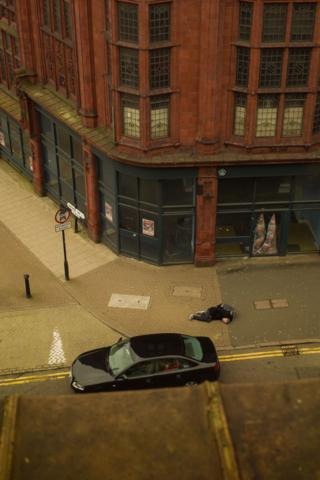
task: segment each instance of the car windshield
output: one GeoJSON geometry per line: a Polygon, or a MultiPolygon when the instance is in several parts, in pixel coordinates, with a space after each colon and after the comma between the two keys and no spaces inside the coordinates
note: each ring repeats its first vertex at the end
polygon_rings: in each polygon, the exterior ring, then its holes
{"type": "Polygon", "coordinates": [[[118,375],[136,362],[138,358],[133,351],[130,346],[130,340],[126,340],[116,344],[111,347],[109,354],[109,366],[113,375],[118,375]]]}
{"type": "Polygon", "coordinates": [[[203,357],[203,351],[200,343],[198,339],[197,338],[185,335],[182,335],[185,347],[185,354],[186,356],[196,360],[201,361],[203,357]]]}

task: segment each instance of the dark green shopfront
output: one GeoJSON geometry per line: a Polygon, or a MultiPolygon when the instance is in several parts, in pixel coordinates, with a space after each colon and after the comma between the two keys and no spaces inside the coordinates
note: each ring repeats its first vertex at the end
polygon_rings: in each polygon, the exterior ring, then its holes
{"type": "MultiPolygon", "coordinates": [[[[214,258],[260,256],[314,253],[319,253],[320,239],[320,165],[315,163],[276,165],[207,167],[213,173],[207,176],[202,184],[198,168],[164,168],[134,167],[109,158],[90,146],[91,164],[87,163],[88,147],[84,148],[81,138],[39,108],[41,167],[43,174],[43,189],[58,205],[70,203],[84,214],[83,227],[89,230],[92,222],[97,226],[98,235],[95,240],[100,240],[117,253],[160,265],[186,263],[195,263],[198,245],[206,243],[214,250],[214,258]]],[[[21,129],[18,122],[0,109],[0,139],[1,157],[28,177],[32,179],[34,162],[31,155],[29,141],[21,129]]]]}

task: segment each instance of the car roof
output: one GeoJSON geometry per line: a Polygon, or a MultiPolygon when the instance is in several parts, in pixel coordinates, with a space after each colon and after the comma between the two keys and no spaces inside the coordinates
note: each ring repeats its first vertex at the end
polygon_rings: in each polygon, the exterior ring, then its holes
{"type": "Polygon", "coordinates": [[[130,343],[131,347],[138,356],[145,358],[170,355],[185,355],[185,347],[182,335],[174,333],[162,333],[160,334],[153,334],[133,337],[130,339],[130,343]]]}

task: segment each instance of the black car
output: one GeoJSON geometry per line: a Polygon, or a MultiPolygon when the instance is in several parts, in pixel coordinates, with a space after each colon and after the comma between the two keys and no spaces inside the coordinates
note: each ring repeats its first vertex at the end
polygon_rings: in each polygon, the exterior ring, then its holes
{"type": "Polygon", "coordinates": [[[187,335],[172,333],[162,333],[137,336],[127,339],[120,338],[116,344],[83,353],[73,362],[71,369],[71,386],[75,392],[109,391],[178,386],[196,384],[208,380],[213,381],[218,379],[220,371],[220,365],[214,345],[208,337],[195,337],[187,335]]]}

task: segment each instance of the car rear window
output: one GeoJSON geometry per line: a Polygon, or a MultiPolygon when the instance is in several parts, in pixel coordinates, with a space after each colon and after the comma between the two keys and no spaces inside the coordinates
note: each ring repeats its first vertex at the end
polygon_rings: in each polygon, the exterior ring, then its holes
{"type": "Polygon", "coordinates": [[[182,336],[184,342],[185,350],[185,356],[189,357],[196,360],[201,361],[203,358],[203,351],[200,342],[197,338],[185,335],[182,336]]]}

